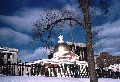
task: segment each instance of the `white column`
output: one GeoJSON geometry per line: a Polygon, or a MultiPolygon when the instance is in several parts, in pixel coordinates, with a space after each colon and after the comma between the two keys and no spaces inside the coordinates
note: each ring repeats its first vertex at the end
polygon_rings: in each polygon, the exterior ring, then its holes
{"type": "Polygon", "coordinates": [[[83,53],[83,58],[85,61],[84,54],[84,50],[83,53]]]}
{"type": "MultiPolygon", "coordinates": [[[[12,55],[13,53],[13,63],[17,64],[17,61],[18,57],[17,52],[13,52],[12,55]]],[[[15,67],[15,74],[18,75],[18,69],[16,64],[15,67]]]]}
{"type": "Polygon", "coordinates": [[[63,72],[61,67],[60,69],[60,72],[63,77],[63,72]]]}
{"type": "Polygon", "coordinates": [[[48,68],[49,75],[50,77],[51,70],[50,72],[50,68],[48,68]]]}

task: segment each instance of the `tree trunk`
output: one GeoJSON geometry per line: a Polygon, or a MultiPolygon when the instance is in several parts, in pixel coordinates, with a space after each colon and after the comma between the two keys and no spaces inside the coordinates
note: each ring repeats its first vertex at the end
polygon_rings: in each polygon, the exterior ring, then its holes
{"type": "Polygon", "coordinates": [[[90,76],[90,82],[98,82],[98,80],[95,68],[94,55],[93,49],[92,46],[92,34],[90,30],[86,32],[86,39],[87,53],[88,56],[87,57],[88,64],[88,68],[90,76]]]}
{"type": "Polygon", "coordinates": [[[90,76],[90,82],[98,82],[98,80],[95,68],[94,56],[94,52],[92,46],[92,39],[91,24],[91,15],[89,9],[89,0],[79,0],[80,2],[79,1],[80,5],[80,8],[81,6],[84,16],[84,20],[85,28],[84,26],[86,33],[86,40],[87,54],[88,68],[90,76]]]}

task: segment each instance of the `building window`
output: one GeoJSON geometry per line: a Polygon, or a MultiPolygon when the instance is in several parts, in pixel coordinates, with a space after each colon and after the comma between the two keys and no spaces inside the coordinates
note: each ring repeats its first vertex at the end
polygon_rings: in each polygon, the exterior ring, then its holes
{"type": "Polygon", "coordinates": [[[2,57],[4,60],[4,55],[6,55],[6,53],[2,53],[2,57]]]}
{"type": "Polygon", "coordinates": [[[11,53],[7,53],[7,58],[10,59],[10,56],[13,54],[11,53]]]}
{"type": "Polygon", "coordinates": [[[8,61],[7,64],[10,65],[11,63],[11,61],[8,61]]]}

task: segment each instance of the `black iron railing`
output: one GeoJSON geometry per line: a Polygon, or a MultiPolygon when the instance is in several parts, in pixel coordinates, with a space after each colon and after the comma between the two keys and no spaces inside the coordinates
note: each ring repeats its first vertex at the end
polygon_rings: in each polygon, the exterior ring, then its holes
{"type": "MultiPolygon", "coordinates": [[[[87,67],[81,70],[80,71],[80,66],[73,65],[69,65],[69,70],[66,69],[68,68],[61,66],[54,67],[54,66],[49,67],[45,67],[45,65],[35,64],[28,65],[24,63],[20,64],[12,63],[14,64],[7,64],[1,65],[0,70],[0,74],[6,75],[9,76],[22,76],[26,75],[31,76],[39,76],[54,77],[69,77],[84,78],[88,78],[89,76],[89,69],[87,67]]],[[[96,71],[98,78],[120,78],[120,72],[118,71],[115,72],[109,69],[107,71],[103,69],[96,69],[96,71]]]]}

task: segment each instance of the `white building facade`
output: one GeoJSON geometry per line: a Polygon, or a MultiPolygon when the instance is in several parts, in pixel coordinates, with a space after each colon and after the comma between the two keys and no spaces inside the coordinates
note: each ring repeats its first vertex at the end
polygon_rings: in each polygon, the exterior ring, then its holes
{"type": "MultiPolygon", "coordinates": [[[[58,38],[59,38],[58,44],[55,45],[54,48],[52,56],[49,60],[49,57],[48,59],[44,59],[33,62],[35,63],[30,63],[31,67],[33,68],[30,69],[33,69],[32,72],[29,70],[23,73],[27,73],[26,74],[28,73],[34,75],[36,75],[37,72],[34,71],[39,69],[39,65],[41,65],[44,67],[40,67],[41,71],[40,70],[38,75],[42,76],[46,75],[47,72],[47,76],[59,76],[57,77],[61,76],[59,77],[63,76],[61,77],[68,76],[76,76],[74,75],[83,76],[87,76],[88,71],[87,70],[88,64],[84,58],[84,52],[80,51],[79,50],[80,55],[76,54],[75,52],[71,50],[69,45],[71,45],[69,41],[69,43],[65,43],[63,40],[63,36],[60,35],[58,38]],[[80,58],[82,58],[84,59],[80,61],[80,58]],[[32,67],[34,66],[32,65],[36,65],[36,67],[32,67]],[[81,74],[83,75],[80,75],[81,74]]],[[[77,46],[81,47],[85,47],[85,45],[83,44],[78,43],[80,44],[75,44],[75,47],[74,48],[78,47],[77,46]]],[[[30,66],[27,66],[23,69],[26,69],[30,67],[30,66]]]]}
{"type": "Polygon", "coordinates": [[[18,49],[5,47],[0,47],[0,73],[4,73],[7,74],[5,73],[11,74],[12,72],[12,70],[14,70],[14,74],[17,75],[18,73],[17,67],[18,57],[18,49]],[[14,64],[14,65],[13,66],[13,64],[14,64]],[[15,66],[15,64],[16,64],[16,65],[15,66]]]}

